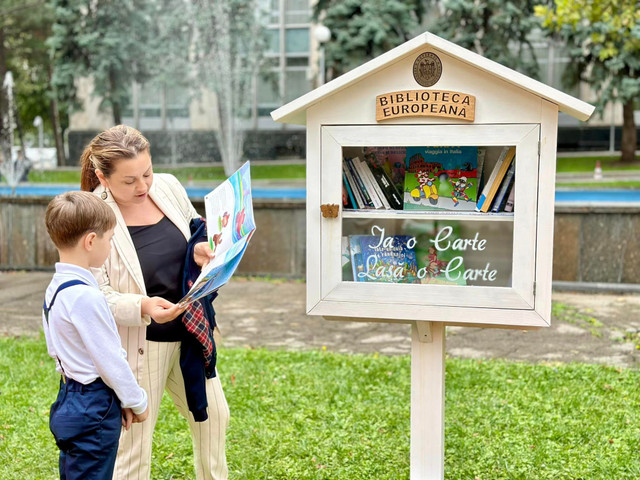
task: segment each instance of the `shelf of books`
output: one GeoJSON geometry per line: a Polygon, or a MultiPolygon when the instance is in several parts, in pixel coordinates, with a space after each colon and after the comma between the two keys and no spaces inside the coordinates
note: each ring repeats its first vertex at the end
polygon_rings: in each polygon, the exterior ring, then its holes
{"type": "Polygon", "coordinates": [[[342,215],[342,281],[469,286],[512,287],[514,233],[516,148],[512,145],[482,147],[472,146],[450,147],[342,147],[343,210],[342,215]]]}

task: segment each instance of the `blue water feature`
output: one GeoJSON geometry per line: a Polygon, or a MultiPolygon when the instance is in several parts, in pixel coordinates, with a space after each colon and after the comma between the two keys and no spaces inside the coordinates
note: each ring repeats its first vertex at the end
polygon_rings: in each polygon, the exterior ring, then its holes
{"type": "MultiPolygon", "coordinates": [[[[555,194],[555,203],[591,202],[600,203],[640,203],[640,190],[558,190],[555,194]]],[[[255,187],[251,190],[255,199],[274,199],[297,200],[306,198],[306,188],[273,188],[255,187]]],[[[79,188],[74,185],[44,185],[22,185],[16,188],[16,196],[54,196],[60,193],[79,188]]],[[[189,195],[193,199],[203,198],[211,189],[199,187],[185,187],[189,195]]],[[[6,185],[0,185],[0,196],[11,196],[11,188],[6,185]]]]}

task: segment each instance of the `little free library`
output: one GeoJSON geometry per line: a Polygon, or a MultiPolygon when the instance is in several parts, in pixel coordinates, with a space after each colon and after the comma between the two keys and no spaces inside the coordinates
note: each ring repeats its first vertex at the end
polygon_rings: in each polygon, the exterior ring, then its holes
{"type": "Polygon", "coordinates": [[[446,325],[539,328],[550,325],[555,172],[558,111],[586,121],[595,107],[427,32],[372,60],[272,112],[273,120],[307,126],[307,313],[338,321],[402,322],[412,324],[411,422],[410,479],[444,479],[444,354],[446,325]]]}

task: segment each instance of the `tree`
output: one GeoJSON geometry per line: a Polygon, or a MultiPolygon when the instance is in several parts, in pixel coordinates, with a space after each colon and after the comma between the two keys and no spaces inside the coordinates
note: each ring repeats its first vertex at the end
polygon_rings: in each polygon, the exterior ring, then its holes
{"type": "Polygon", "coordinates": [[[115,125],[121,123],[122,111],[129,101],[131,84],[135,81],[142,83],[148,78],[148,71],[150,50],[147,46],[153,25],[152,1],[139,0],[50,0],[54,8],[55,22],[48,43],[53,53],[54,65],[52,82],[59,98],[76,107],[77,103],[75,80],[79,77],[91,77],[94,83],[93,95],[101,98],[101,108],[111,108],[115,125]]]}
{"type": "Polygon", "coordinates": [[[319,0],[314,7],[313,19],[319,21],[332,31],[332,39],[325,45],[325,60],[328,71],[327,80],[334,78],[387,51],[403,43],[418,34],[423,10],[423,2],[419,0],[319,0]]]}
{"type": "Polygon", "coordinates": [[[543,27],[552,35],[557,35],[567,44],[572,61],[569,66],[567,80],[574,84],[580,81],[587,82],[597,93],[596,105],[601,112],[608,102],[620,102],[623,106],[623,123],[621,153],[621,162],[634,162],[637,142],[637,133],[633,114],[635,102],[640,96],[640,11],[635,0],[555,0],[551,6],[536,6],[536,15],[541,18],[543,27]]]}
{"type": "Polygon", "coordinates": [[[199,78],[203,86],[216,94],[219,126],[217,136],[225,172],[228,176],[239,167],[245,138],[243,124],[250,115],[253,96],[253,81],[261,71],[263,54],[266,48],[266,34],[261,18],[265,17],[260,11],[257,0],[196,0],[193,16],[196,20],[196,33],[194,45],[194,63],[199,69],[199,78]]]}
{"type": "MultiPolygon", "coordinates": [[[[48,49],[45,43],[46,39],[50,34],[53,15],[51,10],[44,0],[36,0],[24,2],[16,0],[0,0],[0,79],[8,71],[12,72],[14,78],[16,111],[14,117],[19,137],[24,137],[23,133],[31,131],[35,133],[33,121],[37,115],[45,119],[44,128],[53,133],[59,130],[58,126],[59,118],[51,113],[54,102],[49,84],[51,67],[48,49]]],[[[60,135],[54,135],[59,156],[61,164],[63,152],[60,135]]],[[[0,113],[6,110],[6,101],[0,89],[0,113]]],[[[3,131],[2,121],[0,119],[0,137],[3,131]]]]}
{"type": "Polygon", "coordinates": [[[536,78],[539,69],[529,35],[532,30],[538,27],[539,23],[533,15],[536,2],[532,0],[490,0],[480,1],[444,0],[439,3],[441,14],[432,21],[432,32],[461,46],[497,62],[536,78]]]}

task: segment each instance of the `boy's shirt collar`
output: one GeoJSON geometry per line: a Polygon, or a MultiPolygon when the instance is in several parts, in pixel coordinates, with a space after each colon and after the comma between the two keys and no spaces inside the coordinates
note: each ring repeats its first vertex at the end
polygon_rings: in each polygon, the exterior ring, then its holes
{"type": "Polygon", "coordinates": [[[68,263],[56,262],[55,267],[56,274],[63,275],[70,275],[74,277],[79,278],[84,281],[88,284],[96,287],[100,287],[99,286],[96,279],[90,271],[86,269],[76,265],[68,263]]]}

